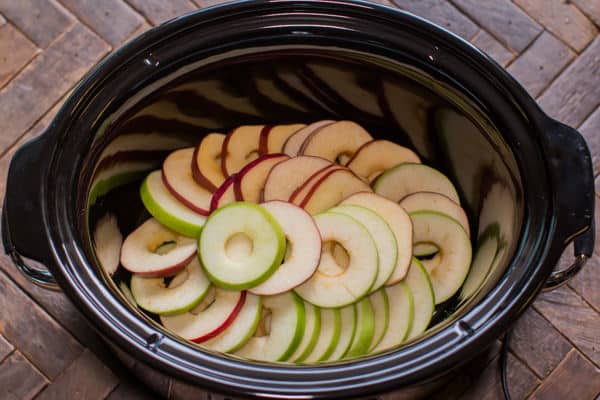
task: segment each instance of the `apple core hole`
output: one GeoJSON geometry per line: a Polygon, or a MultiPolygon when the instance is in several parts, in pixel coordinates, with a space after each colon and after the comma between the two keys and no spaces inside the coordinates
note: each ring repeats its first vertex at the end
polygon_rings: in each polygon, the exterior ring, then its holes
{"type": "Polygon", "coordinates": [[[336,162],[342,165],[346,165],[346,163],[350,160],[351,156],[350,154],[346,153],[342,153],[338,155],[335,160],[336,162]]]}
{"type": "Polygon", "coordinates": [[[167,239],[165,240],[160,240],[156,242],[150,244],[149,248],[148,248],[150,252],[155,253],[153,254],[163,255],[167,254],[173,250],[177,247],[177,242],[172,239],[167,239]]]}
{"type": "Polygon", "coordinates": [[[203,300],[195,307],[190,311],[191,314],[196,315],[197,315],[209,308],[216,300],[216,291],[214,287],[212,287],[207,294],[203,300]]]}
{"type": "Polygon", "coordinates": [[[284,262],[287,262],[291,256],[293,252],[292,244],[286,237],[286,251],[284,257],[284,262]]]}
{"type": "Polygon", "coordinates": [[[165,282],[166,287],[170,289],[173,289],[178,287],[182,285],[189,277],[189,273],[187,269],[184,269],[173,277],[170,281],[169,283],[165,282]]]}
{"type": "Polygon", "coordinates": [[[322,250],[322,259],[326,257],[333,262],[323,263],[319,270],[320,273],[327,276],[338,276],[344,273],[347,269],[350,263],[350,258],[346,249],[338,241],[327,241],[323,243],[322,250]]]}
{"type": "Polygon", "coordinates": [[[254,160],[258,158],[259,157],[259,153],[258,150],[253,150],[245,156],[246,161],[249,162],[254,160]]]}
{"type": "Polygon", "coordinates": [[[262,307],[261,314],[261,318],[258,325],[254,335],[256,337],[261,337],[268,336],[271,331],[272,312],[269,308],[262,307]]]}
{"type": "Polygon", "coordinates": [[[253,242],[251,238],[246,234],[242,232],[234,234],[230,236],[225,245],[225,252],[227,256],[232,260],[237,262],[242,261],[253,253],[253,242]]]}

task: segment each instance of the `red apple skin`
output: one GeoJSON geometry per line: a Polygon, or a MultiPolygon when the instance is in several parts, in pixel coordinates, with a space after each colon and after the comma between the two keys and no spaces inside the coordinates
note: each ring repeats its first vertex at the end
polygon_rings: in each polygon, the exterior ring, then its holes
{"type": "Polygon", "coordinates": [[[174,275],[182,270],[197,256],[197,252],[195,250],[188,258],[177,264],[159,270],[142,272],[134,271],[127,269],[127,267],[123,266],[124,268],[132,273],[148,278],[152,278],[165,277],[174,275]]]}
{"type": "Polygon", "coordinates": [[[361,145],[352,156],[346,163],[345,166],[348,166],[356,157],[359,152],[366,146],[370,144],[376,140],[372,140],[361,145]]]}
{"type": "Polygon", "coordinates": [[[314,173],[300,186],[293,192],[289,199],[289,202],[296,204],[295,202],[302,191],[308,186],[312,187],[317,182],[313,181],[324,172],[330,168],[331,172],[344,168],[340,166],[334,164],[325,167],[319,170],[314,173]]]}
{"type": "Polygon", "coordinates": [[[217,186],[215,185],[205,177],[202,174],[198,166],[197,161],[198,152],[200,147],[199,143],[195,148],[191,164],[192,175],[197,183],[213,193],[217,190],[217,186]]]}
{"type": "Polygon", "coordinates": [[[197,338],[191,339],[191,341],[198,344],[204,342],[217,336],[226,329],[234,322],[242,308],[245,302],[247,291],[242,291],[238,302],[230,314],[224,322],[218,327],[211,332],[197,338]]]}
{"type": "Polygon", "coordinates": [[[264,161],[274,158],[282,158],[281,162],[285,159],[289,159],[289,156],[281,153],[272,153],[263,155],[256,159],[252,161],[248,164],[238,173],[234,183],[234,190],[235,196],[237,201],[244,201],[244,197],[242,191],[242,181],[245,175],[249,172],[255,167],[264,161]]]}
{"type": "Polygon", "coordinates": [[[188,208],[201,215],[207,216],[210,214],[210,210],[203,209],[196,206],[178,193],[174,189],[170,184],[163,170],[161,168],[161,175],[163,183],[169,192],[174,197],[188,208]]]}
{"type": "Polygon", "coordinates": [[[231,175],[227,172],[226,166],[226,163],[227,147],[232,135],[235,131],[235,127],[234,129],[230,130],[227,134],[222,145],[221,156],[221,169],[225,177],[227,178],[231,175]]]}
{"type": "Polygon", "coordinates": [[[259,143],[259,155],[264,155],[268,154],[268,137],[271,130],[273,129],[274,125],[265,125],[262,129],[260,134],[259,143]]]}
{"type": "MultiPolygon", "coordinates": [[[[299,206],[304,209],[314,193],[323,182],[331,175],[341,170],[342,168],[333,169],[329,171],[322,176],[312,185],[310,189],[306,195],[301,201],[299,206]]],[[[350,170],[344,167],[343,169],[354,176],[357,180],[364,181],[355,174],[350,170]]]]}
{"type": "Polygon", "coordinates": [[[234,190],[233,186],[237,178],[237,174],[233,174],[227,178],[221,186],[215,191],[211,200],[211,206],[210,212],[216,210],[219,206],[219,201],[224,194],[228,190],[234,190]]]}

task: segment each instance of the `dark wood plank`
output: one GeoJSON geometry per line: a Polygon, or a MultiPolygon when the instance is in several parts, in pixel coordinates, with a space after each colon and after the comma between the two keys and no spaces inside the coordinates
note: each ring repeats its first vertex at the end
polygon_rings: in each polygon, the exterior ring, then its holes
{"type": "Polygon", "coordinates": [[[600,393],[600,369],[597,368],[574,349],[573,349],[565,359],[539,387],[532,395],[529,399],[536,400],[567,399],[592,399],[600,393]]]}
{"type": "Polygon", "coordinates": [[[473,18],[476,22],[508,47],[518,52],[523,51],[539,34],[542,30],[541,26],[519,8],[508,0],[452,0],[462,11],[473,18]]]}
{"type": "Polygon", "coordinates": [[[17,351],[0,363],[0,398],[5,400],[18,399],[26,400],[31,399],[41,390],[46,386],[47,382],[45,378],[29,361],[24,358],[22,354],[17,351]]]}
{"type": "Polygon", "coordinates": [[[89,0],[61,0],[63,5],[67,8],[104,39],[114,47],[118,46],[136,30],[144,21],[143,17],[136,12],[126,3],[122,0],[105,0],[101,1],[89,0]]]}
{"type": "Polygon", "coordinates": [[[0,24],[0,88],[6,84],[11,78],[28,63],[38,51],[36,46],[10,23],[0,24]]]}
{"type": "Polygon", "coordinates": [[[505,66],[513,59],[515,55],[491,35],[482,29],[471,41],[473,44],[493,58],[499,65],[505,66]]]}
{"type": "Polygon", "coordinates": [[[43,310],[28,297],[12,282],[1,271],[0,274],[0,321],[0,332],[49,378],[53,379],[76,358],[84,351],[80,344],[43,310]]]}
{"type": "Polygon", "coordinates": [[[175,400],[193,399],[198,400],[209,400],[215,397],[207,392],[200,391],[199,388],[180,381],[174,381],[173,380],[169,397],[175,400]]]}
{"type": "Polygon", "coordinates": [[[544,293],[538,297],[533,306],[548,320],[583,353],[599,366],[600,364],[600,337],[597,332],[600,332],[600,315],[586,304],[571,288],[564,286],[553,291],[544,293]]]}
{"type": "Polygon", "coordinates": [[[597,34],[597,30],[593,23],[575,6],[563,1],[553,0],[549,1],[529,0],[514,0],[514,2],[524,9],[527,13],[535,19],[547,29],[578,52],[582,51],[597,34]]]}
{"type": "Polygon", "coordinates": [[[142,14],[154,25],[161,23],[186,13],[196,10],[197,8],[191,1],[185,0],[173,0],[169,1],[155,0],[127,0],[132,7],[142,14]]]}
{"type": "Polygon", "coordinates": [[[7,19],[11,21],[39,46],[45,48],[53,41],[70,27],[74,22],[74,18],[62,7],[53,0],[0,0],[0,11],[7,19]]]}
{"type": "Polygon", "coordinates": [[[511,350],[530,368],[539,376],[543,378],[551,372],[572,348],[571,344],[546,320],[536,311],[532,308],[529,308],[514,326],[510,346],[511,350]]]}
{"type": "Polygon", "coordinates": [[[538,96],[575,56],[575,53],[567,46],[548,32],[543,32],[528,49],[523,53],[509,66],[508,70],[528,91],[534,97],[538,96]]]}
{"type": "Polygon", "coordinates": [[[574,4],[584,13],[591,19],[595,22],[596,25],[600,27],[600,0],[570,0],[570,2],[574,4]]]}
{"type": "Polygon", "coordinates": [[[600,85],[596,84],[600,81],[600,37],[597,37],[575,61],[568,66],[552,84],[539,98],[539,103],[549,115],[571,126],[579,126],[585,119],[600,103],[600,85]]]}
{"type": "Polygon", "coordinates": [[[473,360],[463,367],[466,372],[470,375],[472,379],[476,379],[480,375],[482,371],[486,369],[491,362],[495,359],[499,353],[501,349],[502,344],[500,340],[496,340],[490,345],[488,349],[484,350],[481,354],[477,355],[473,360]]]}
{"type": "Polygon", "coordinates": [[[118,380],[110,370],[88,350],[86,350],[59,376],[42,392],[35,398],[41,400],[61,400],[70,398],[75,399],[98,400],[105,399],[108,395],[118,384],[118,380]]]}
{"type": "Polygon", "coordinates": [[[595,110],[584,122],[579,128],[579,132],[584,136],[591,153],[594,166],[594,172],[597,174],[600,170],[600,105],[595,110]]]}
{"type": "Polygon", "coordinates": [[[452,400],[459,399],[462,394],[473,384],[472,378],[466,373],[461,371],[457,375],[452,378],[450,382],[434,394],[428,397],[428,400],[452,400]]]}
{"type": "Polygon", "coordinates": [[[14,348],[11,343],[9,343],[0,333],[0,362],[2,362],[14,349],[14,348]]]}
{"type": "MultiPolygon", "coordinates": [[[[473,383],[465,393],[459,398],[462,400],[503,400],[503,397],[500,382],[500,371],[498,357],[496,357],[473,383]]],[[[536,388],[539,383],[538,379],[533,372],[511,354],[509,354],[508,363],[508,377],[510,394],[513,399],[523,399],[536,388]]]]}
{"type": "Polygon", "coordinates": [[[443,0],[392,0],[395,5],[400,8],[425,18],[466,39],[470,40],[478,33],[479,29],[474,22],[459,11],[451,4],[447,1],[443,0]]]}
{"type": "Polygon", "coordinates": [[[97,36],[82,25],[77,24],[49,47],[44,53],[40,55],[0,92],[0,108],[8,118],[0,118],[0,152],[3,152],[30,127],[69,89],[97,62],[108,52],[109,46],[97,36]]]}
{"type": "Polygon", "coordinates": [[[145,385],[136,380],[126,380],[121,377],[120,382],[116,389],[105,399],[108,400],[158,400],[159,398],[153,393],[146,389],[145,385]]]}

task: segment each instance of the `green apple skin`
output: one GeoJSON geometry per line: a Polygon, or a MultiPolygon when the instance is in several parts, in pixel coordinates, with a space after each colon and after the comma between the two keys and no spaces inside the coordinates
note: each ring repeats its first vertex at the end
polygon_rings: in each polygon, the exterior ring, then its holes
{"type": "Polygon", "coordinates": [[[322,360],[333,361],[341,360],[348,351],[352,343],[357,330],[357,313],[355,305],[351,304],[340,309],[340,334],[336,345],[334,349],[328,357],[322,360]]]}
{"type": "Polygon", "coordinates": [[[308,328],[308,318],[309,313],[313,313],[313,319],[314,319],[312,332],[304,332],[302,340],[300,344],[291,358],[291,360],[297,363],[301,363],[303,361],[310,355],[316,344],[321,330],[321,312],[319,308],[310,304],[311,303],[304,302],[305,318],[305,329],[308,328]],[[305,346],[303,346],[304,342],[304,337],[309,336],[305,346]],[[296,355],[300,350],[300,354],[296,355]]]}
{"type": "Polygon", "coordinates": [[[374,315],[372,306],[368,298],[363,298],[362,300],[354,304],[357,312],[356,331],[351,346],[343,358],[352,358],[364,355],[368,352],[373,338],[374,330],[374,315]]]}
{"type": "Polygon", "coordinates": [[[413,298],[413,305],[414,315],[411,327],[406,337],[406,340],[411,340],[419,336],[425,332],[431,321],[435,307],[435,303],[434,292],[427,272],[419,260],[413,257],[411,265],[405,280],[406,285],[409,287],[413,298]]]}
{"type": "Polygon", "coordinates": [[[374,332],[373,339],[369,348],[371,352],[379,343],[382,339],[389,326],[389,301],[385,289],[381,289],[369,295],[369,299],[373,308],[374,316],[374,332]]]}
{"type": "Polygon", "coordinates": [[[321,308],[319,309],[321,316],[320,315],[321,326],[317,336],[317,340],[310,354],[302,360],[302,363],[307,364],[314,364],[328,359],[333,352],[339,340],[341,325],[340,309],[327,309],[321,308]]]}
{"type": "Polygon", "coordinates": [[[479,288],[485,281],[490,271],[500,245],[499,234],[499,225],[496,222],[485,229],[478,240],[477,250],[474,255],[469,272],[460,293],[460,299],[463,300],[467,299],[477,292],[479,288]]]}

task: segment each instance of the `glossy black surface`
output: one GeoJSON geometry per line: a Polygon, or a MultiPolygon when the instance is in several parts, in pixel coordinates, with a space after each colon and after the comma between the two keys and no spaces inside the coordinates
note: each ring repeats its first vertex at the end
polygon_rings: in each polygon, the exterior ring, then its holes
{"type": "MultiPolygon", "coordinates": [[[[489,58],[456,37],[408,14],[367,3],[270,1],[236,3],[195,13],[151,30],[104,61],[77,87],[40,142],[17,153],[9,172],[3,229],[5,248],[46,262],[65,291],[106,338],[141,362],[207,389],[239,395],[318,396],[363,396],[400,387],[427,387],[429,382],[476,355],[502,333],[540,290],[568,240],[589,228],[593,217],[593,185],[590,157],[582,138],[573,130],[547,118],[522,88],[489,58]],[[125,305],[115,285],[96,268],[89,232],[90,188],[97,186],[100,167],[113,166],[124,160],[105,151],[122,134],[157,132],[193,143],[211,129],[226,129],[241,123],[307,121],[329,116],[359,120],[377,136],[390,138],[415,148],[424,158],[453,177],[472,216],[475,233],[497,222],[505,245],[493,277],[480,293],[459,307],[449,319],[433,328],[420,342],[380,356],[319,367],[303,367],[252,363],[204,352],[162,332],[147,317],[125,305]],[[240,77],[271,76],[286,68],[299,71],[318,88],[318,98],[298,100],[301,107],[285,107],[248,89],[254,80],[240,77]],[[360,95],[340,95],[304,69],[307,55],[353,72],[344,80],[378,99],[378,108],[365,108],[360,95]],[[209,64],[220,66],[211,73],[228,86],[218,91],[247,100],[233,111],[212,99],[200,99],[196,87],[181,87],[192,79],[207,79],[209,64]],[[39,224],[41,217],[46,237],[27,237],[22,221],[39,224]],[[170,116],[162,109],[141,115],[153,104],[176,104],[170,116]],[[302,62],[288,60],[290,48],[302,62]],[[189,106],[196,101],[203,104],[203,111],[189,106]],[[20,182],[27,182],[26,197],[20,190],[20,182]],[[214,118],[207,126],[205,110],[214,118]],[[269,54],[268,69],[260,63],[269,54]],[[390,86],[398,99],[390,101],[390,86]],[[406,113],[403,105],[414,111],[406,113]]],[[[162,149],[153,148],[151,154],[136,152],[137,161],[160,160],[162,149]]],[[[101,211],[103,202],[100,190],[97,205],[101,211]]]]}

